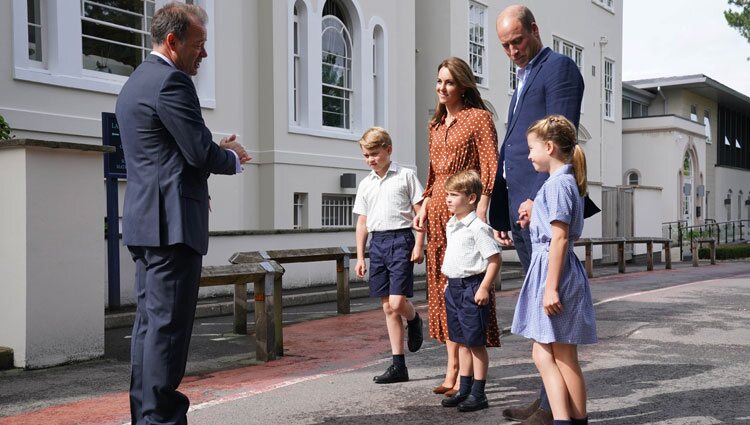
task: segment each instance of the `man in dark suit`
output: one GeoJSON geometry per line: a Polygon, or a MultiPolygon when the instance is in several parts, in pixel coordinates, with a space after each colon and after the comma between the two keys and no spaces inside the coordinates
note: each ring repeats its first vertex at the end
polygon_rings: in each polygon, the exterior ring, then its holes
{"type": "MultiPolygon", "coordinates": [[[[533,201],[538,191],[549,176],[549,173],[537,173],[528,159],[527,130],[533,122],[551,114],[562,114],[578,126],[584,86],[582,77],[575,63],[569,58],[543,47],[538,28],[531,10],[521,5],[514,5],[506,8],[498,17],[496,25],[499,39],[506,54],[518,67],[518,85],[512,97],[508,113],[507,128],[500,152],[498,170],[490,205],[490,223],[496,231],[496,238],[504,245],[514,245],[525,273],[529,267],[532,249],[528,227],[533,201]]],[[[543,387],[539,398],[528,407],[504,409],[503,414],[507,418],[533,424],[552,424],[552,416],[546,394],[543,387]]]]}
{"type": "Polygon", "coordinates": [[[127,167],[127,189],[125,195],[123,218],[123,243],[128,246],[136,266],[135,287],[137,310],[132,334],[130,404],[133,424],[185,424],[189,401],[177,388],[184,374],[196,305],[203,254],[207,253],[209,200],[207,179],[210,174],[235,174],[250,157],[233,135],[214,144],[210,130],[204,124],[198,97],[191,76],[196,75],[202,59],[208,55],[205,50],[207,14],[200,7],[172,2],[155,13],[152,23],[153,50],[124,85],[117,100],[116,110],[127,167]]]}

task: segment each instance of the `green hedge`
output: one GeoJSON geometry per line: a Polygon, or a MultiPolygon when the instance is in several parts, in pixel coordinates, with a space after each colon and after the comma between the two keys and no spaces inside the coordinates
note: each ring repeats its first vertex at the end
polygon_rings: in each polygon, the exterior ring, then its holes
{"type": "MultiPolygon", "coordinates": [[[[719,245],[716,249],[716,260],[722,260],[744,258],[750,257],[750,244],[744,244],[740,245],[719,245]]],[[[699,249],[699,259],[710,259],[710,251],[708,247],[703,247],[699,249]]]]}

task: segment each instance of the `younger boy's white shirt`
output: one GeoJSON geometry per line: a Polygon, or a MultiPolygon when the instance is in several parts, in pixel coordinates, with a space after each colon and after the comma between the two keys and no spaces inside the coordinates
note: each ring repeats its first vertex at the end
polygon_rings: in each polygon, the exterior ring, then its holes
{"type": "Polygon", "coordinates": [[[462,219],[458,220],[455,215],[449,220],[446,226],[446,234],[447,244],[441,271],[449,278],[464,278],[485,272],[488,265],[487,259],[493,255],[501,252],[501,248],[494,239],[491,227],[477,218],[476,213],[472,211],[462,219]]]}
{"type": "Polygon", "coordinates": [[[361,181],[357,191],[353,210],[355,214],[367,216],[366,223],[368,232],[394,230],[406,228],[411,228],[414,215],[413,206],[422,200],[423,188],[413,170],[401,167],[392,160],[386,173],[382,178],[373,170],[361,181]]]}

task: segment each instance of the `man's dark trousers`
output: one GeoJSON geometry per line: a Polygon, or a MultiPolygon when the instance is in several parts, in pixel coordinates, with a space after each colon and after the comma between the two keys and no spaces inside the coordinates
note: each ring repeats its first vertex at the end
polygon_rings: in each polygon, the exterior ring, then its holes
{"type": "Polygon", "coordinates": [[[198,293],[202,259],[202,255],[183,243],[161,247],[128,247],[135,262],[135,290],[137,309],[132,335],[131,348],[132,364],[130,398],[133,425],[168,424],[187,424],[186,415],[189,405],[188,398],[176,390],[184,376],[198,293]]]}

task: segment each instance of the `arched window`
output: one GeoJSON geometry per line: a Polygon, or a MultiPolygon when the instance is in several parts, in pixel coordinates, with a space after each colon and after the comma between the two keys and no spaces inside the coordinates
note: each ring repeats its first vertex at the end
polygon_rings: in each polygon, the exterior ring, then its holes
{"type": "Polygon", "coordinates": [[[628,174],[627,180],[627,184],[630,185],[639,185],[639,176],[637,172],[633,171],[628,174]]]}
{"type": "Polygon", "coordinates": [[[385,105],[386,101],[385,90],[385,74],[384,35],[383,28],[379,25],[375,25],[373,32],[373,62],[372,66],[373,88],[374,125],[378,126],[385,126],[385,105]]]}
{"type": "Polygon", "coordinates": [[[352,39],[346,23],[347,19],[343,9],[337,1],[328,0],[325,5],[323,11],[321,40],[322,64],[322,122],[324,126],[350,129],[352,118],[351,106],[353,89],[352,80],[352,39]]]}

